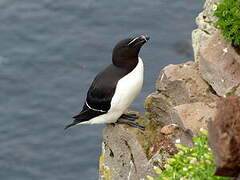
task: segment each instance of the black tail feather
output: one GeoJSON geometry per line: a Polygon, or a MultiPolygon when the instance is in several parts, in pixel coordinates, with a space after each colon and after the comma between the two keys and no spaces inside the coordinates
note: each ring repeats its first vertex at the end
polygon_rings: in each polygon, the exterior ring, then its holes
{"type": "Polygon", "coordinates": [[[73,122],[74,123],[69,124],[64,127],[64,131],[65,130],[77,124],[73,122]]]}
{"type": "Polygon", "coordinates": [[[65,130],[71,127],[80,123],[84,121],[85,117],[84,118],[83,114],[79,114],[72,117],[74,119],[73,122],[65,126],[64,130],[65,130]]]}
{"type": "Polygon", "coordinates": [[[70,124],[66,125],[64,129],[68,129],[68,128],[78,124],[82,122],[87,121],[91,119],[100,115],[104,114],[103,112],[95,111],[91,109],[88,108],[82,111],[78,114],[74,116],[73,117],[74,121],[70,124]]]}

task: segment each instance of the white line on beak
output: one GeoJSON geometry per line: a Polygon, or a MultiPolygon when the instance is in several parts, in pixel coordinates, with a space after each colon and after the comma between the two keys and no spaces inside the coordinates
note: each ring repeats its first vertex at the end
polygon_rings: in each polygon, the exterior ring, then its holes
{"type": "Polygon", "coordinates": [[[131,44],[138,39],[140,37],[137,37],[133,39],[133,40],[128,43],[129,46],[131,44]]]}

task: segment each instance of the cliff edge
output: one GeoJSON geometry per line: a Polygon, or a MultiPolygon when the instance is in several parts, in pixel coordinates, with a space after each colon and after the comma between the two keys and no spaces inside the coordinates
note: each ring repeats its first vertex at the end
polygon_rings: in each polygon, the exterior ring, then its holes
{"type": "Polygon", "coordinates": [[[213,14],[220,0],[207,0],[204,5],[204,9],[195,20],[199,28],[192,32],[192,43],[194,51],[195,61],[189,61],[182,64],[174,65],[169,65],[162,69],[156,84],[155,92],[151,93],[145,100],[144,107],[146,111],[144,117],[139,116],[138,122],[146,127],[145,132],[125,125],[107,125],[103,132],[102,153],[100,157],[99,168],[99,180],[108,180],[112,179],[117,180],[125,179],[132,180],[147,179],[148,175],[156,177],[154,167],[163,168],[167,158],[178,152],[175,143],[179,143],[183,145],[192,146],[192,142],[191,137],[197,134],[201,128],[207,129],[209,122],[215,120],[217,109],[217,102],[223,97],[235,95],[240,95],[240,57],[230,45],[226,43],[216,28],[212,25],[217,21],[213,14]]]}

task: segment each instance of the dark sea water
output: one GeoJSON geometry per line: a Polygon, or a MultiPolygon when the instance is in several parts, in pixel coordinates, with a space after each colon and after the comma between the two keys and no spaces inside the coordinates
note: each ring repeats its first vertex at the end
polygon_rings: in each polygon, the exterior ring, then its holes
{"type": "Polygon", "coordinates": [[[204,0],[123,0],[119,1],[103,0],[99,1],[94,0],[0,0],[0,180],[95,180],[98,176],[98,160],[101,150],[102,129],[105,125],[87,126],[79,126],[64,132],[63,127],[72,120],[71,116],[79,112],[90,84],[96,73],[102,69],[111,62],[111,51],[117,41],[132,35],[147,34],[152,38],[141,51],[141,56],[145,63],[145,84],[141,94],[132,106],[132,110],[140,110],[143,114],[143,102],[145,97],[154,90],[154,84],[161,68],[170,63],[181,63],[188,60],[193,60],[191,44],[191,32],[195,27],[195,18],[202,8],[204,0]]]}

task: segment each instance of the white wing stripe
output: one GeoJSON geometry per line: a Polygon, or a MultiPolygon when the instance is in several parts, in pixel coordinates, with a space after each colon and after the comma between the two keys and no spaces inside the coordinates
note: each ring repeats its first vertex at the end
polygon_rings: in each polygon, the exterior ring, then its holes
{"type": "Polygon", "coordinates": [[[86,100],[86,104],[88,108],[94,111],[101,112],[108,112],[106,111],[97,109],[90,107],[88,103],[87,102],[86,100]]]}

